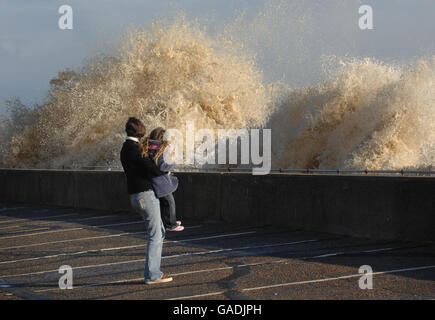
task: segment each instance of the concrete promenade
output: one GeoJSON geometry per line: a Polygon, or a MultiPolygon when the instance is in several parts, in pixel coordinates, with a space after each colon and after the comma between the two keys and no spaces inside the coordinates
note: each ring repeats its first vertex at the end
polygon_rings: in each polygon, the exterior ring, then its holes
{"type": "Polygon", "coordinates": [[[144,226],[138,215],[128,212],[99,211],[94,209],[63,208],[48,206],[0,203],[0,299],[181,299],[185,300],[206,299],[244,299],[435,299],[435,243],[424,241],[377,240],[301,230],[296,228],[242,224],[231,224],[215,221],[183,219],[187,230],[177,233],[168,233],[164,243],[162,269],[175,277],[173,282],[155,286],[148,286],[143,283],[143,273],[146,244],[144,226]],[[359,286],[360,275],[359,268],[363,265],[370,265],[373,270],[373,289],[362,290],[359,286]],[[73,286],[72,290],[59,288],[59,268],[65,265],[71,266],[73,273],[73,286]]]}

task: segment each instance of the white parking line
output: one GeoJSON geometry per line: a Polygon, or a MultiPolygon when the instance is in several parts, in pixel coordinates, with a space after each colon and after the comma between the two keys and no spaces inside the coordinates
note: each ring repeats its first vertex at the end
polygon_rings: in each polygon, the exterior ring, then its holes
{"type": "MultiPolygon", "coordinates": [[[[241,290],[245,291],[249,291],[265,289],[272,288],[280,287],[297,285],[304,284],[324,282],[328,281],[345,279],[357,277],[361,277],[360,273],[356,274],[337,277],[318,279],[303,281],[284,283],[272,285],[249,288],[243,289],[241,290]]],[[[401,272],[414,271],[428,269],[435,268],[435,265],[428,266],[414,267],[409,268],[399,269],[395,269],[386,271],[374,272],[369,275],[377,275],[393,273],[401,272]]]]}
{"type": "MultiPolygon", "coordinates": [[[[120,247],[106,248],[89,250],[77,252],[56,254],[38,257],[21,259],[17,260],[1,261],[0,264],[10,264],[19,262],[39,260],[52,258],[64,256],[70,256],[101,252],[121,250],[128,249],[133,249],[142,247],[146,247],[146,244],[139,244],[141,245],[136,245],[120,247]]],[[[174,255],[166,256],[161,258],[172,258],[181,256],[196,255],[222,252],[238,250],[242,250],[258,248],[262,248],[278,246],[283,246],[293,244],[308,242],[316,241],[318,240],[304,240],[306,241],[273,244],[258,246],[254,246],[234,248],[229,248],[219,249],[207,251],[201,251],[193,253],[186,253],[174,255]]],[[[186,241],[192,241],[197,239],[187,239],[186,241]]]]}
{"type": "Polygon", "coordinates": [[[314,259],[315,258],[322,258],[335,256],[343,254],[345,254],[345,252],[336,252],[338,253],[333,253],[325,254],[311,257],[314,259]]]}
{"type": "Polygon", "coordinates": [[[112,224],[96,225],[84,227],[71,228],[67,229],[63,229],[47,231],[34,233],[10,236],[0,237],[0,241],[6,239],[16,238],[21,237],[25,237],[37,235],[54,233],[71,231],[82,230],[87,230],[90,228],[98,228],[109,227],[125,225],[144,223],[143,221],[136,221],[132,222],[129,222],[112,224]]]}
{"type": "Polygon", "coordinates": [[[26,218],[16,219],[10,220],[0,221],[0,223],[17,222],[22,222],[24,223],[28,221],[34,221],[46,219],[62,217],[74,215],[78,215],[78,213],[73,213],[69,214],[65,214],[50,216],[41,217],[33,218],[26,218]]]}
{"type": "MultiPolygon", "coordinates": [[[[171,274],[173,276],[187,275],[192,274],[209,272],[213,272],[238,268],[254,266],[258,266],[268,264],[273,264],[286,263],[290,261],[289,259],[282,259],[266,262],[262,261],[258,262],[234,266],[197,270],[171,274]]],[[[273,244],[261,246],[257,246],[234,248],[228,250],[233,251],[249,249],[263,247],[267,247],[283,245],[297,244],[306,242],[310,242],[321,241],[321,239],[313,239],[309,240],[306,240],[295,242],[279,244],[273,244]]],[[[134,279],[120,280],[87,285],[75,286],[74,289],[85,287],[114,284],[117,283],[125,283],[138,281],[144,278],[136,278],[134,279]]],[[[189,253],[189,255],[204,254],[212,253],[227,250],[227,249],[221,249],[204,252],[199,252],[189,253]]],[[[34,292],[38,292],[53,291],[58,290],[57,286],[56,288],[45,289],[36,291],[34,292]]],[[[181,254],[179,255],[174,255],[162,257],[163,258],[171,258],[185,255],[187,254],[181,254]]],[[[313,257],[309,256],[307,257],[302,257],[296,258],[299,260],[307,260],[313,257]]],[[[139,260],[132,260],[132,262],[140,262],[145,260],[143,259],[139,260]]],[[[368,251],[360,251],[358,252],[352,252],[355,253],[365,253],[368,251]]],[[[384,251],[381,249],[376,249],[376,251],[384,251]]],[[[324,255],[324,257],[331,256],[328,254],[324,255]]],[[[51,271],[55,272],[56,270],[51,271]]]]}
{"type": "MultiPolygon", "coordinates": [[[[0,230],[10,229],[14,228],[27,227],[27,224],[33,221],[42,220],[41,218],[37,219],[30,219],[26,221],[22,221],[20,220],[22,223],[14,225],[10,225],[5,227],[1,227],[0,230]]],[[[73,214],[61,215],[63,216],[61,217],[78,215],[80,213],[71,213],[73,214]]],[[[45,223],[44,226],[49,225],[56,223],[57,222],[48,222],[50,223],[45,223]]],[[[52,216],[54,217],[50,217],[50,218],[54,218],[57,216],[52,216]]],[[[31,226],[34,227],[38,227],[37,225],[35,226],[31,226]]],[[[61,222],[65,222],[67,221],[63,221],[61,222]]]]}
{"type": "MultiPolygon", "coordinates": [[[[253,230],[252,232],[238,233],[229,234],[207,237],[186,239],[184,240],[172,240],[164,241],[164,243],[179,243],[197,241],[205,239],[212,239],[226,237],[241,235],[256,233],[253,230]]],[[[7,275],[1,276],[1,278],[6,278],[19,276],[23,276],[48,273],[55,272],[59,270],[47,270],[49,271],[44,271],[28,273],[23,274],[7,275]]],[[[106,264],[94,265],[76,267],[73,269],[78,269],[95,267],[120,264],[129,263],[129,261],[121,261],[123,262],[118,262],[106,264]]],[[[103,249],[100,251],[107,251],[121,249],[139,247],[145,246],[145,244],[141,245],[113,248],[103,249]]],[[[94,252],[97,250],[90,250],[88,251],[78,252],[73,254],[78,254],[94,252]]],[[[139,260],[130,260],[132,263],[145,260],[143,258],[139,260]]],[[[8,263],[17,262],[21,260],[10,261],[6,261],[2,263],[8,263]]],[[[63,254],[53,255],[53,256],[62,256],[63,254]]],[[[38,258],[29,258],[36,260],[38,258]]],[[[45,257],[51,257],[50,255],[45,257]]],[[[143,233],[145,232],[140,232],[143,233]]],[[[172,256],[167,256],[170,257],[172,256]]]]}
{"type": "Polygon", "coordinates": [[[90,226],[91,227],[109,227],[125,225],[138,224],[142,224],[145,222],[142,220],[138,221],[129,222],[119,223],[115,223],[102,225],[90,226]]]}
{"type": "MultiPolygon", "coordinates": [[[[42,220],[44,219],[51,218],[64,217],[71,216],[80,215],[80,213],[70,213],[72,214],[67,214],[63,215],[46,217],[29,219],[24,221],[22,220],[10,220],[13,221],[19,221],[22,223],[18,224],[0,228],[0,230],[15,228],[26,226],[27,223],[34,221],[42,220]]],[[[94,216],[85,218],[77,219],[71,219],[61,222],[77,222],[89,220],[106,218],[110,217],[114,218],[118,218],[120,216],[109,215],[105,215],[107,216],[94,216]]],[[[49,222],[44,225],[51,225],[57,223],[55,222],[49,222]]]]}
{"type": "MultiPolygon", "coordinates": [[[[142,277],[140,278],[130,279],[113,281],[107,282],[93,283],[95,284],[78,285],[74,286],[74,289],[76,289],[97,286],[101,286],[122,283],[126,283],[139,281],[143,281],[145,279],[142,277]]],[[[233,267],[220,267],[222,268],[217,268],[201,270],[171,274],[171,276],[176,276],[192,274],[207,272],[226,270],[229,270],[235,268],[233,267]]],[[[57,287],[55,288],[44,289],[38,290],[33,291],[35,292],[41,292],[56,291],[60,289],[57,287]]],[[[270,262],[257,263],[260,264],[268,264],[276,262],[274,261],[270,262]]],[[[244,267],[249,265],[240,265],[237,267],[244,267]]]]}
{"type": "MultiPolygon", "coordinates": [[[[132,263],[143,262],[146,260],[142,258],[143,259],[131,260],[123,261],[112,263],[98,264],[92,265],[88,265],[76,267],[73,268],[74,270],[87,269],[102,267],[109,266],[127,264],[132,263]]],[[[1,276],[2,279],[7,278],[11,278],[27,276],[42,275],[40,274],[56,273],[60,270],[56,269],[53,269],[55,270],[48,270],[36,272],[17,274],[16,274],[1,276]]]]}
{"type": "Polygon", "coordinates": [[[67,253],[63,253],[51,255],[41,256],[39,257],[27,258],[16,260],[1,261],[0,264],[9,264],[22,262],[27,261],[31,261],[40,260],[59,257],[70,256],[86,254],[90,253],[94,253],[102,251],[111,251],[136,248],[147,246],[144,244],[140,244],[142,245],[136,245],[121,247],[117,247],[104,249],[104,248],[100,249],[96,249],[83,251],[67,253]]]}
{"type": "Polygon", "coordinates": [[[391,248],[385,248],[370,250],[362,251],[365,253],[371,253],[375,252],[388,251],[394,249],[390,247],[391,248]]]}
{"type": "MultiPolygon", "coordinates": [[[[143,231],[139,232],[131,232],[115,234],[102,236],[87,237],[83,238],[70,239],[53,241],[40,243],[33,243],[25,245],[16,246],[4,247],[0,248],[0,250],[4,250],[15,249],[32,247],[41,246],[45,245],[62,243],[79,241],[90,240],[107,238],[114,237],[130,235],[144,234],[147,231],[143,231]]],[[[188,227],[185,227],[185,229],[194,228],[199,227],[197,226],[192,226],[188,227]]],[[[203,239],[199,239],[199,240],[206,239],[208,238],[201,238],[203,239]]]]}
{"type": "Polygon", "coordinates": [[[115,234],[108,235],[102,236],[87,237],[83,238],[70,239],[53,241],[40,243],[34,243],[25,245],[6,247],[0,248],[0,250],[4,250],[15,249],[33,247],[54,244],[71,242],[80,241],[91,240],[107,238],[125,236],[130,235],[143,234],[147,232],[145,231],[141,231],[143,232],[131,232],[115,234]]]}
{"type": "MultiPolygon", "coordinates": [[[[350,278],[361,277],[360,273],[354,274],[345,276],[329,278],[318,279],[302,281],[285,283],[277,284],[273,285],[263,286],[248,288],[241,289],[241,291],[250,291],[266,289],[279,287],[299,285],[324,282],[336,280],[348,279],[350,278]]],[[[409,268],[389,270],[385,271],[377,272],[372,273],[371,275],[379,275],[393,273],[422,270],[428,269],[435,268],[435,265],[428,266],[414,267],[409,268]]],[[[187,296],[172,298],[168,300],[178,300],[201,297],[210,296],[220,295],[224,293],[222,290],[218,292],[214,292],[202,294],[187,296]]]]}
{"type": "MultiPolygon", "coordinates": [[[[94,228],[112,227],[117,226],[136,224],[141,224],[145,221],[141,220],[139,221],[128,222],[122,223],[104,224],[102,225],[93,225],[85,227],[81,227],[65,229],[54,230],[41,232],[32,233],[17,235],[10,236],[0,237],[0,241],[4,239],[8,239],[21,237],[25,237],[44,234],[63,232],[81,230],[88,230],[94,228]]],[[[185,227],[186,230],[190,227],[185,227]]]]}
{"type": "MultiPolygon", "coordinates": [[[[21,262],[28,261],[32,261],[52,258],[66,256],[71,256],[85,254],[90,253],[112,251],[120,250],[137,248],[146,246],[146,244],[142,244],[138,245],[135,245],[119,247],[105,248],[94,249],[83,251],[77,252],[63,253],[51,255],[37,257],[27,258],[16,260],[0,261],[0,264],[8,264],[21,262]]],[[[192,241],[201,240],[205,238],[199,238],[197,239],[192,239],[182,240],[185,241],[192,241]]],[[[199,226],[187,226],[185,229],[201,227],[199,226]]],[[[166,243],[169,241],[163,241],[166,243]]],[[[174,241],[172,242],[176,242],[178,241],[174,241]]]]}
{"type": "Polygon", "coordinates": [[[203,294],[194,295],[182,297],[179,297],[167,299],[168,300],[179,300],[192,298],[203,297],[212,296],[221,295],[225,293],[225,291],[221,291],[219,292],[215,292],[203,294]]]}
{"type": "Polygon", "coordinates": [[[244,235],[256,233],[256,231],[248,231],[250,232],[235,233],[219,235],[215,236],[211,236],[196,238],[192,239],[180,240],[169,240],[164,242],[179,243],[194,241],[206,240],[210,239],[214,239],[232,236],[244,235]]]}
{"type": "Polygon", "coordinates": [[[71,231],[80,230],[84,229],[85,228],[77,227],[79,228],[75,228],[65,229],[55,230],[40,232],[33,233],[29,234],[19,235],[10,236],[0,237],[0,241],[6,239],[11,239],[21,237],[25,237],[38,235],[45,234],[55,233],[71,231]]]}
{"type": "Polygon", "coordinates": [[[89,220],[98,219],[113,218],[117,218],[120,216],[110,215],[107,215],[103,216],[93,216],[85,218],[77,219],[78,220],[73,220],[73,222],[76,222],[89,220]]]}
{"type": "MultiPolygon", "coordinates": [[[[262,245],[235,248],[221,249],[208,251],[194,252],[174,255],[164,256],[161,258],[164,259],[173,258],[181,256],[198,255],[208,254],[213,253],[227,251],[233,251],[244,250],[269,247],[291,245],[305,243],[309,242],[320,241],[317,239],[312,239],[308,240],[305,240],[293,242],[285,243],[262,245]]],[[[175,276],[217,271],[233,269],[235,267],[220,267],[222,268],[205,269],[171,274],[171,276],[175,276]]],[[[113,281],[94,284],[74,286],[75,289],[85,287],[104,285],[115,283],[132,282],[140,280],[143,280],[143,278],[135,278],[137,279],[132,279],[113,281]]],[[[264,264],[281,263],[289,260],[285,259],[286,260],[278,260],[270,262],[261,262],[239,265],[236,267],[243,267],[259,265],[264,264]]],[[[40,292],[57,290],[60,288],[51,288],[35,291],[36,292],[40,292]]],[[[146,260],[144,258],[139,260],[131,260],[131,262],[141,262],[146,260]]],[[[49,272],[54,272],[59,270],[53,270],[49,272]]],[[[126,263],[125,261],[120,264],[126,263]]],[[[108,266],[105,263],[104,266],[108,266]]]]}
{"type": "Polygon", "coordinates": [[[382,248],[370,250],[356,251],[342,252],[338,252],[320,255],[316,256],[308,257],[305,259],[312,259],[321,258],[332,257],[336,256],[353,254],[368,253],[373,253],[378,252],[389,251],[395,249],[395,248],[390,247],[388,248],[382,248]]]}
{"type": "Polygon", "coordinates": [[[291,242],[281,243],[263,245],[251,246],[240,247],[232,248],[226,248],[207,251],[196,252],[190,253],[186,253],[173,255],[162,257],[163,258],[171,258],[183,256],[196,255],[225,252],[236,251],[264,248],[293,245],[305,243],[319,241],[318,239],[312,239],[308,240],[304,240],[291,242]]]}

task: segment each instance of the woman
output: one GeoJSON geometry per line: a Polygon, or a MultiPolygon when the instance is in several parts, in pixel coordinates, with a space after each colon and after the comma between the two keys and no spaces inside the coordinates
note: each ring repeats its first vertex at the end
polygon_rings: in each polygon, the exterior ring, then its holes
{"type": "Polygon", "coordinates": [[[153,190],[151,179],[164,174],[149,157],[142,157],[142,152],[139,141],[145,134],[145,127],[139,119],[132,117],[127,120],[126,128],[127,138],[123,145],[120,156],[122,165],[127,179],[127,190],[130,197],[131,204],[135,211],[141,214],[147,226],[148,240],[144,276],[146,284],[155,284],[169,282],[173,280],[170,276],[164,273],[160,270],[163,241],[165,234],[165,229],[161,218],[159,201],[156,197],[153,190]]]}

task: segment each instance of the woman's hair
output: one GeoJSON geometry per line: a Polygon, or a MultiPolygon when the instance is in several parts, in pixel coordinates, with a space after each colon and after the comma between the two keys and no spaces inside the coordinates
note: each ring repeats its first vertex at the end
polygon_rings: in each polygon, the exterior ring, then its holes
{"type": "Polygon", "coordinates": [[[127,135],[132,137],[141,138],[145,135],[146,130],[144,124],[138,119],[134,117],[130,117],[127,122],[125,126],[125,128],[127,135]]]}
{"type": "Polygon", "coordinates": [[[161,127],[158,127],[151,131],[150,136],[145,138],[143,143],[142,146],[142,156],[146,158],[149,154],[149,150],[150,140],[154,140],[162,142],[161,143],[159,150],[155,153],[154,160],[157,165],[159,157],[164,153],[165,148],[168,146],[168,142],[163,140],[164,135],[165,133],[165,129],[161,127]]]}
{"type": "Polygon", "coordinates": [[[166,131],[164,128],[160,127],[153,129],[150,134],[150,139],[156,140],[162,142],[163,142],[164,135],[166,131]]]}

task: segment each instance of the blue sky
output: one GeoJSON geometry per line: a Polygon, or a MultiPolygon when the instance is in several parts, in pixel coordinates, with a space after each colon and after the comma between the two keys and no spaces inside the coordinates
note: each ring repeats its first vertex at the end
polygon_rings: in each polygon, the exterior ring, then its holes
{"type": "MultiPolygon", "coordinates": [[[[31,104],[42,101],[49,87],[48,82],[60,70],[79,67],[85,58],[94,55],[107,40],[113,40],[128,26],[146,26],[156,19],[173,17],[174,13],[181,9],[190,17],[198,18],[211,29],[218,30],[227,24],[231,24],[238,11],[246,11],[248,15],[253,15],[262,9],[266,1],[256,0],[186,0],[180,1],[156,0],[94,0],[90,1],[82,0],[0,0],[0,112],[4,109],[3,100],[18,96],[24,103],[31,104]],[[58,9],[63,3],[72,6],[74,13],[74,30],[59,30],[58,25],[59,16],[58,9]]],[[[318,47],[312,46],[309,50],[327,53],[347,54],[372,57],[387,61],[396,61],[405,63],[421,56],[435,54],[435,1],[431,0],[311,0],[288,1],[292,3],[299,3],[302,11],[308,14],[313,13],[311,21],[316,24],[316,36],[307,34],[307,42],[317,39],[318,47]],[[358,29],[358,9],[361,4],[370,4],[373,8],[375,29],[363,31],[358,29]]],[[[261,57],[260,66],[267,70],[269,66],[273,66],[276,55],[273,47],[258,48],[261,57]]],[[[279,40],[286,42],[287,33],[290,44],[293,35],[283,28],[279,40]]],[[[298,13],[289,12],[288,20],[295,19],[298,13]]],[[[302,78],[300,85],[311,81],[309,77],[302,78]]],[[[283,71],[294,66],[279,66],[283,71]]],[[[314,52],[310,59],[318,59],[314,52]]],[[[285,15],[280,18],[286,20],[285,15]]]]}

